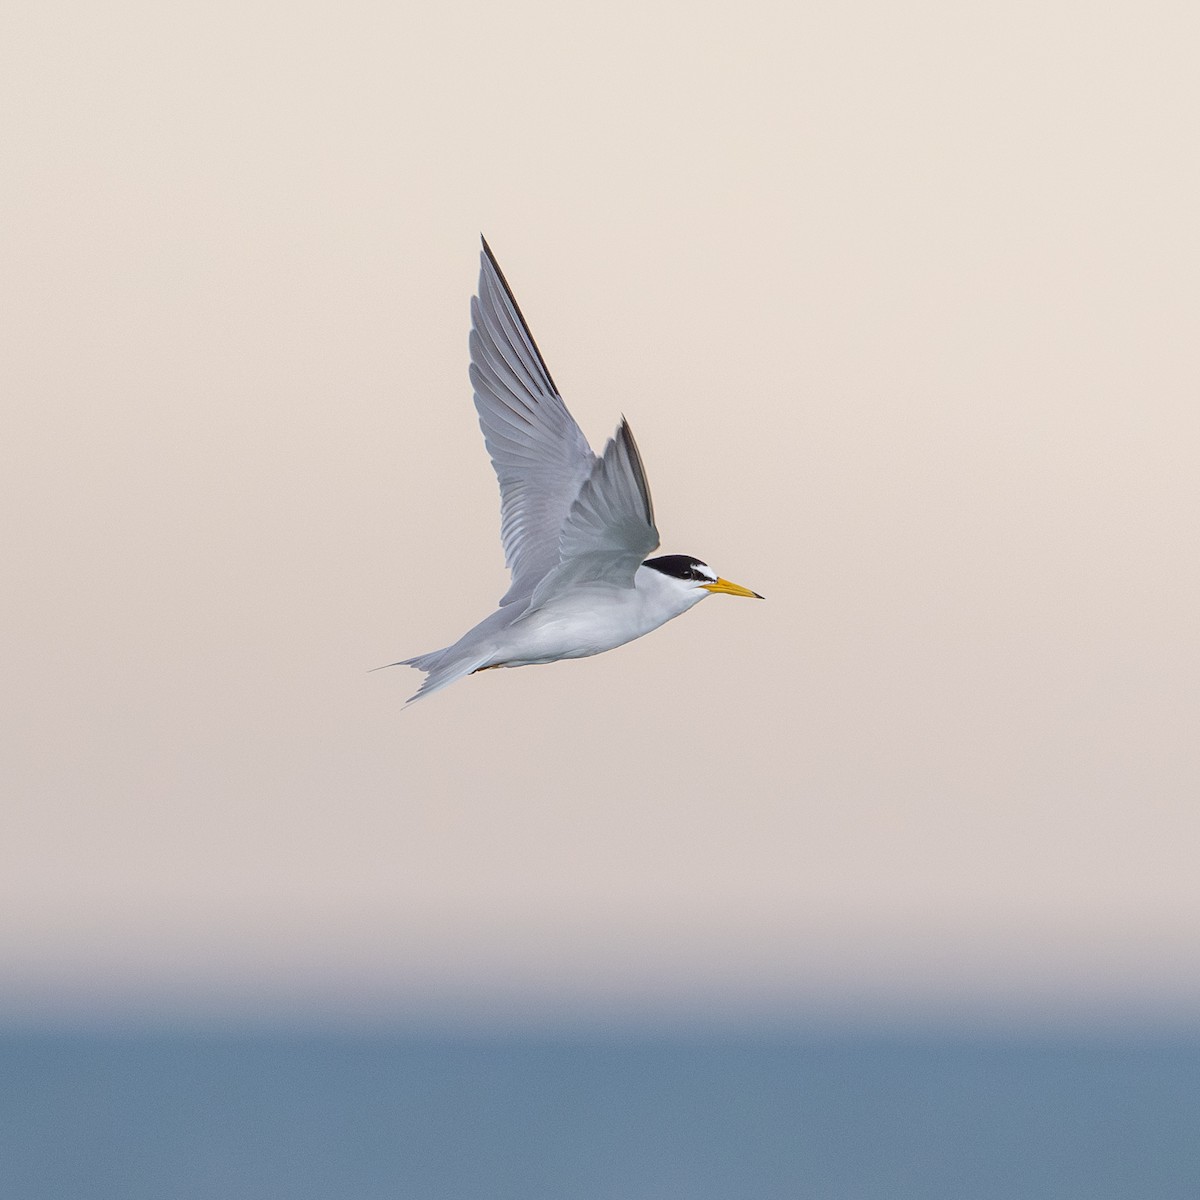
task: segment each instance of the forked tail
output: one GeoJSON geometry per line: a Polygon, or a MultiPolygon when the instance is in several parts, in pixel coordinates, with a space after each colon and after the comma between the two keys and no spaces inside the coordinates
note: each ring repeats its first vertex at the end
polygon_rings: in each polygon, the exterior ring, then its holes
{"type": "Polygon", "coordinates": [[[433,693],[482,667],[487,661],[487,657],[452,655],[453,646],[389,665],[404,665],[411,666],[426,673],[426,677],[417,692],[406,701],[406,706],[433,693]]]}

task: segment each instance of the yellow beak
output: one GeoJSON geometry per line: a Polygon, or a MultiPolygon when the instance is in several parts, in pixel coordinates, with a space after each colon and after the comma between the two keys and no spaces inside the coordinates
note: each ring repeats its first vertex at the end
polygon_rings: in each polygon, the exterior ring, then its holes
{"type": "Polygon", "coordinates": [[[764,599],[760,594],[722,578],[718,578],[715,582],[705,583],[700,586],[714,594],[725,594],[742,597],[764,599]]]}

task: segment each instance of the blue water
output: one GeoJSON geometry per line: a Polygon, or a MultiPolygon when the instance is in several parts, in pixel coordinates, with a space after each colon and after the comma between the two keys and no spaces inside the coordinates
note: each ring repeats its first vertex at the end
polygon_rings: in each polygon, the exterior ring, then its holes
{"type": "Polygon", "coordinates": [[[0,1033],[0,1197],[24,1200],[260,1200],[395,1200],[792,1200],[938,1200],[1106,1200],[1196,1200],[1200,1195],[1200,1039],[967,1038],[780,1035],[434,1037],[413,1035],[56,1034],[0,1033]]]}

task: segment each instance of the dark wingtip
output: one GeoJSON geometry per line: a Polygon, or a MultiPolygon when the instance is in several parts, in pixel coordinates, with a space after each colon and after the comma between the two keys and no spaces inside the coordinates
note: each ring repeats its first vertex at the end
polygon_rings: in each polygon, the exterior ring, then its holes
{"type": "Polygon", "coordinates": [[[499,281],[513,308],[528,340],[534,351],[551,391],[556,395],[560,394],[536,341],[512,290],[485,236],[480,233],[481,243],[483,253],[499,281]]]}
{"type": "Polygon", "coordinates": [[[619,431],[624,440],[633,461],[637,483],[643,499],[648,520],[651,526],[655,526],[654,508],[642,457],[632,430],[626,417],[622,414],[619,431]]]}

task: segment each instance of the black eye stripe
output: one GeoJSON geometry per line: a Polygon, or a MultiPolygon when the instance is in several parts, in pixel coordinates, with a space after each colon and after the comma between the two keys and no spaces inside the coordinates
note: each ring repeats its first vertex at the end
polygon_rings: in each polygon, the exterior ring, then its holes
{"type": "Polygon", "coordinates": [[[701,561],[686,555],[667,555],[644,561],[643,565],[666,575],[685,580],[705,582],[711,581],[714,577],[710,569],[701,561]]]}

